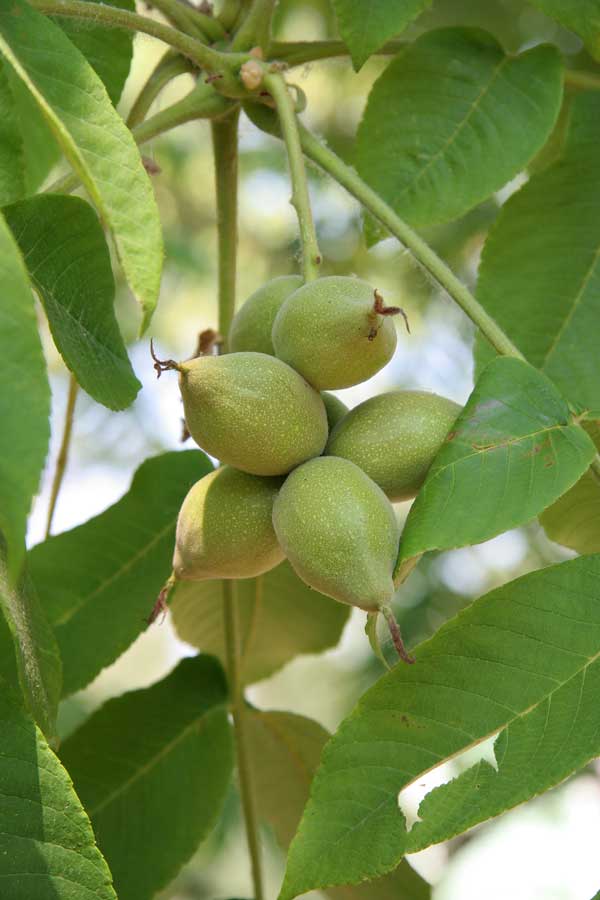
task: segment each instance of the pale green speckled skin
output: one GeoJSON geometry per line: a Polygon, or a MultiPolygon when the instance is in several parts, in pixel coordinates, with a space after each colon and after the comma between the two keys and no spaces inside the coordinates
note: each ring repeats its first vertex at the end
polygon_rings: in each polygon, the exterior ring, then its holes
{"type": "Polygon", "coordinates": [[[330,432],[335,426],[349,411],[346,405],[334,395],[327,392],[322,392],[321,396],[325,406],[327,417],[328,425],[330,432]]]}
{"type": "Polygon", "coordinates": [[[399,531],[392,506],[378,486],[351,462],[334,457],[320,457],[304,464],[289,475],[275,501],[273,512],[273,521],[278,539],[288,559],[299,576],[311,587],[342,602],[372,611],[390,602],[394,592],[392,575],[398,551],[399,531]]]}
{"type": "Polygon", "coordinates": [[[180,372],[180,385],[187,427],[192,437],[201,448],[222,462],[256,475],[280,475],[322,452],[328,436],[326,411],[320,395],[296,372],[280,360],[266,354],[243,352],[216,356],[203,356],[182,364],[180,372]]]}
{"type": "Polygon", "coordinates": [[[283,560],[284,555],[278,543],[272,524],[273,503],[282,482],[282,478],[262,478],[225,466],[203,477],[189,491],[181,507],[177,524],[173,570],[176,577],[183,580],[198,580],[222,578],[248,578],[257,576],[273,568],[283,560]]]}
{"type": "Polygon", "coordinates": [[[304,283],[299,275],[289,275],[275,278],[263,285],[248,298],[236,313],[231,326],[228,345],[231,352],[250,351],[275,355],[272,340],[272,329],[274,320],[281,306],[288,296],[304,283]]]}
{"type": "Polygon", "coordinates": [[[379,316],[375,320],[370,316],[375,300],[373,287],[363,280],[343,276],[329,276],[307,283],[294,292],[283,304],[275,319],[272,336],[276,355],[298,371],[318,390],[339,389],[357,384],[373,376],[392,358],[397,342],[396,330],[392,319],[379,316]],[[376,335],[371,341],[368,336],[374,323],[379,328],[376,335]]]}
{"type": "Polygon", "coordinates": [[[355,463],[375,481],[392,501],[401,501],[413,498],[421,487],[431,464],[461,410],[459,405],[448,399],[432,393],[417,391],[396,391],[373,397],[355,407],[332,431],[325,452],[329,455],[343,457],[355,463]]]}

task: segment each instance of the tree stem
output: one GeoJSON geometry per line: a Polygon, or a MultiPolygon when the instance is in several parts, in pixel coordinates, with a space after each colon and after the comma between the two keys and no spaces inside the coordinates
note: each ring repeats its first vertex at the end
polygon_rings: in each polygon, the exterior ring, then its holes
{"type": "Polygon", "coordinates": [[[144,33],[166,43],[190,59],[199,67],[207,70],[219,78],[219,89],[226,93],[229,88],[237,96],[240,91],[240,85],[233,69],[246,59],[245,55],[222,53],[207,46],[199,40],[154,20],[120,8],[99,3],[90,3],[85,0],[31,0],[33,6],[40,12],[50,15],[91,20],[97,24],[121,28],[144,33]]]}
{"type": "Polygon", "coordinates": [[[71,441],[75,407],[78,390],[78,384],[74,376],[70,373],[67,403],[63,433],[52,485],[47,517],[45,537],[48,538],[51,532],[52,523],[58,498],[64,477],[71,441]]]}
{"type": "Polygon", "coordinates": [[[292,100],[287,85],[282,76],[276,73],[266,74],[263,80],[264,86],[272,96],[276,106],[283,138],[286,146],[292,185],[292,204],[295,208],[298,218],[302,250],[302,265],[303,275],[306,282],[317,279],[321,258],[311,210],[303,151],[300,141],[299,125],[292,100]]]}
{"type": "Polygon", "coordinates": [[[217,20],[200,12],[191,5],[184,4],[177,0],[150,0],[150,6],[162,12],[175,26],[180,28],[185,32],[205,42],[223,39],[225,35],[224,29],[217,20]]]}
{"type": "MultiPolygon", "coordinates": [[[[219,330],[226,344],[235,304],[237,241],[238,126],[239,111],[238,109],[221,121],[212,124],[215,171],[218,236],[219,330]]],[[[252,872],[255,900],[264,900],[264,892],[257,818],[249,759],[247,753],[245,723],[246,709],[240,669],[240,643],[238,609],[234,583],[226,579],[222,581],[226,661],[231,697],[232,714],[234,723],[239,786],[252,872]]]]}
{"type": "MultiPolygon", "coordinates": [[[[347,45],[341,41],[333,40],[323,41],[272,42],[270,49],[270,58],[283,61],[292,67],[323,59],[345,57],[350,55],[347,45]]],[[[395,40],[387,43],[372,55],[394,55],[407,45],[407,41],[395,40]]]]}
{"type": "Polygon", "coordinates": [[[269,48],[271,21],[276,0],[254,0],[252,5],[246,17],[232,42],[232,49],[238,51],[246,51],[255,46],[261,47],[267,56],[269,48]]]}
{"type": "Polygon", "coordinates": [[[355,171],[315,138],[307,129],[300,125],[299,133],[303,152],[344,187],[390,231],[411,253],[436,282],[450,295],[479,329],[498,353],[523,359],[524,357],[491,316],[486,312],[473,295],[448,266],[410,226],[402,220],[386,202],[362,180],[355,171]]]}
{"type": "Polygon", "coordinates": [[[165,86],[176,77],[191,71],[192,67],[187,59],[168,50],[165,55],[159,61],[142,88],[131,109],[126,122],[127,126],[131,129],[140,124],[146,117],[154,101],[165,86]]]}
{"type": "Polygon", "coordinates": [[[234,582],[224,579],[222,583],[224,606],[223,605],[228,678],[230,684],[233,722],[234,721],[236,753],[240,794],[251,866],[254,892],[254,900],[265,900],[257,817],[249,758],[247,754],[245,723],[246,710],[239,668],[240,655],[239,624],[234,582]]]}

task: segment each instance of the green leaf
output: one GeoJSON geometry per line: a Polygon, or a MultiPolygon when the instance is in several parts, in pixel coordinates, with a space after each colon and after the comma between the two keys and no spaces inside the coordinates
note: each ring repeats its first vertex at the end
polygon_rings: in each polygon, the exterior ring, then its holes
{"type": "MultiPolygon", "coordinates": [[[[597,349],[596,333],[600,303],[600,223],[597,211],[600,200],[600,160],[597,149],[600,138],[600,97],[588,94],[577,97],[573,102],[571,122],[563,157],[548,169],[536,175],[505,204],[487,239],[480,266],[477,297],[532,364],[545,372],[568,398],[589,407],[597,405],[600,392],[600,359],[597,349]]],[[[487,345],[480,339],[477,353],[479,360],[487,358],[487,345]]]]}
{"type": "MultiPolygon", "coordinates": [[[[582,554],[600,552],[600,484],[594,474],[589,470],[575,485],[540,516],[540,523],[551,539],[582,554]]],[[[593,439],[598,450],[600,450],[600,422],[588,423],[583,422],[583,426],[593,439]]]]}
{"type": "Polygon", "coordinates": [[[143,310],[142,330],[147,327],[157,302],[163,258],[161,228],[152,187],[131,134],[111,104],[103,84],[85,59],[58,26],[20,0],[11,0],[10,8],[0,9],[0,50],[34,97],[71,164],[80,177],[88,193],[113,235],[117,252],[127,279],[143,310]],[[56,64],[57,57],[61,62],[58,70],[56,64]]]}
{"type": "Polygon", "coordinates": [[[545,143],[558,116],[562,97],[562,63],[557,49],[550,46],[538,46],[514,57],[506,55],[491,35],[474,29],[450,28],[426,33],[392,62],[373,86],[357,136],[357,167],[360,175],[412,226],[421,227],[450,221],[477,205],[521,171],[545,143]]]}
{"type": "Polygon", "coordinates": [[[90,817],[98,843],[110,866],[120,900],[148,900],[177,873],[212,828],[220,812],[231,777],[232,765],[232,738],[226,710],[227,690],[222,668],[209,656],[183,660],[166,678],[147,689],[130,692],[107,702],[64,744],[60,756],[90,817]]]}
{"type": "Polygon", "coordinates": [[[583,40],[589,52],[595,59],[600,60],[600,0],[530,0],[533,4],[562,25],[579,35],[583,40]]]}
{"type": "Polygon", "coordinates": [[[414,666],[397,665],[364,695],[324,750],[305,813],[290,850],[281,900],[289,900],[305,891],[336,884],[355,883],[391,870],[405,853],[449,837],[560,782],[600,752],[600,604],[597,587],[600,576],[600,555],[583,557],[524,576],[480,598],[416,649],[414,666]],[[397,799],[399,791],[427,771],[504,728],[497,743],[498,773],[481,764],[425,798],[419,811],[420,820],[408,833],[397,799]]]}
{"type": "Polygon", "coordinates": [[[33,284],[45,308],[54,340],[66,363],[84,389],[96,400],[114,410],[123,409],[133,402],[141,386],[132,369],[115,316],[113,307],[115,288],[108,249],[102,228],[91,206],[80,198],[46,194],[23,201],[4,210],[5,217],[21,250],[33,284]]]}
{"type": "Polygon", "coordinates": [[[68,775],[30,718],[13,703],[6,685],[0,685],[0,728],[2,735],[2,753],[0,757],[0,780],[3,795],[0,807],[0,850],[2,885],[2,896],[8,900],[23,898],[30,900],[117,900],[112,884],[109,870],[96,845],[90,823],[74,791],[68,775]]]}
{"type": "Polygon", "coordinates": [[[8,81],[13,99],[18,126],[22,139],[25,176],[25,195],[34,194],[39,189],[53,168],[61,158],[61,150],[52,130],[44,118],[38,105],[27,88],[9,64],[3,64],[0,54],[0,65],[4,71],[8,81]]]}
{"type": "Polygon", "coordinates": [[[38,331],[33,297],[20,251],[0,213],[0,281],[2,288],[0,308],[0,423],[0,529],[7,543],[9,579],[14,583],[24,557],[26,522],[33,496],[36,492],[47,452],[50,433],[49,425],[50,395],[45,363],[38,331]]]}
{"type": "Polygon", "coordinates": [[[357,72],[371,55],[379,49],[386,41],[402,32],[412,20],[430,5],[431,0],[364,0],[359,5],[353,0],[332,0],[342,38],[349,48],[354,67],[357,72]]]}
{"type": "Polygon", "coordinates": [[[581,427],[573,423],[569,408],[547,377],[519,359],[504,357],[494,360],[484,369],[465,407],[430,469],[425,482],[410,511],[401,540],[399,567],[419,554],[432,549],[444,550],[481,542],[532,519],[568,490],[585,472],[595,454],[594,444],[581,427]]]}
{"type": "Polygon", "coordinates": [[[25,172],[23,143],[19,129],[18,121],[13,97],[4,68],[0,62],[0,206],[18,200],[24,195],[25,187],[25,172]]]}
{"type": "MultiPolygon", "coordinates": [[[[9,584],[4,543],[0,536],[0,609],[4,614],[12,639],[12,646],[3,638],[0,643],[0,676],[21,691],[26,707],[50,742],[56,737],[56,717],[61,690],[62,676],[61,660],[54,635],[27,574],[23,572],[17,586],[9,584]]],[[[2,639],[6,634],[2,630],[2,639]]]]}
{"type": "Polygon", "coordinates": [[[149,614],[160,589],[170,573],[178,511],[187,492],[194,483],[211,469],[208,459],[201,451],[169,452],[145,461],[135,474],[130,490],[117,503],[84,524],[37,545],[29,554],[29,571],[53,628],[63,657],[63,695],[67,695],[85,686],[106,666],[113,662],[145,628],[145,619],[149,614]]]}
{"type": "MultiPolygon", "coordinates": [[[[297,655],[322,652],[338,643],[350,612],[350,608],[309,588],[297,577],[289,563],[285,562],[258,578],[235,581],[235,588],[240,620],[241,648],[241,679],[244,684],[250,684],[270,676],[297,655]]],[[[199,582],[181,582],[176,586],[171,604],[173,623],[180,638],[203,651],[215,655],[224,663],[226,658],[223,613],[222,589],[220,580],[199,582]]]]}
{"type": "MultiPolygon", "coordinates": [[[[133,53],[133,33],[120,29],[95,24],[90,20],[71,20],[57,17],[53,20],[64,32],[85,57],[102,81],[113,104],[117,105],[129,74],[133,53]]],[[[88,0],[88,2],[103,2],[113,6],[135,12],[135,0],[88,0]]]]}
{"type": "MultiPolygon", "coordinates": [[[[259,817],[272,827],[281,846],[286,848],[294,835],[309,794],[309,788],[324,746],[329,736],[328,732],[313,720],[291,713],[253,710],[246,720],[249,755],[259,817]]],[[[327,895],[334,900],[430,900],[430,887],[405,861],[392,873],[362,886],[327,890],[327,895]]]]}

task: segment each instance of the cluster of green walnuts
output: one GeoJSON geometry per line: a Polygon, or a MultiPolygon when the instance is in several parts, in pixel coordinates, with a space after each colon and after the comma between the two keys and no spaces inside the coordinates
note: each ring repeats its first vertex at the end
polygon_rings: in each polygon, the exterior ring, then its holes
{"type": "Polygon", "coordinates": [[[226,354],[202,355],[183,363],[164,362],[163,367],[178,369],[187,429],[200,448],[221,461],[222,466],[198,481],[188,493],[179,512],[171,584],[178,580],[241,579],[259,576],[287,558],[304,583],[326,595],[371,612],[388,609],[394,590],[393,576],[400,536],[392,502],[414,498],[460,410],[454,402],[431,393],[400,390],[372,397],[350,411],[329,390],[346,388],[370,378],[392,358],[398,337],[391,316],[402,310],[385,306],[379,293],[361,279],[337,276],[325,277],[303,284],[300,276],[284,276],[270,281],[251,296],[234,317],[226,354]]]}

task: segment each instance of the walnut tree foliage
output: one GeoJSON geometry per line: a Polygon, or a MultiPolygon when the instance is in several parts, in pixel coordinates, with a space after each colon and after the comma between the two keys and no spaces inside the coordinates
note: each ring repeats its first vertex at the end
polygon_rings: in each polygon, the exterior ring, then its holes
{"type": "MultiPolygon", "coordinates": [[[[556,786],[600,754],[600,0],[495,0],[487,5],[421,0],[229,0],[200,6],[178,0],[136,4],[130,0],[1,0],[0,5],[0,603],[0,896],[9,898],[150,900],[169,885],[206,839],[231,822],[226,799],[235,785],[247,834],[254,900],[267,900],[261,846],[269,832],[287,859],[279,900],[319,891],[335,900],[427,900],[432,890],[403,857],[459,835],[556,786]],[[126,283],[137,303],[139,337],[146,338],[159,297],[166,245],[153,182],[157,166],[142,155],[144,143],[190,120],[211,131],[214,155],[219,314],[190,363],[154,358],[158,374],[178,368],[188,427],[200,447],[150,456],[130,474],[130,486],[116,503],[76,527],[26,547],[27,524],[49,454],[51,394],[43,342],[53,341],[75,389],[113,416],[132,405],[142,388],[115,310],[116,284],[126,283]],[[420,273],[473,324],[474,387],[448,433],[427,459],[400,535],[380,487],[349,461],[332,480],[312,483],[313,506],[300,509],[289,492],[312,471],[328,469],[329,435],[348,412],[307,384],[324,373],[315,347],[325,334],[334,379],[317,390],[364,381],[391,357],[405,311],[386,305],[376,291],[363,357],[354,326],[335,331],[345,299],[342,272],[318,249],[306,174],[338,183],[360,204],[363,251],[391,236],[420,273]],[[241,113],[286,154],[292,201],[298,215],[300,251],[287,261],[307,281],[261,320],[274,378],[227,359],[227,339],[235,309],[239,121],[241,113]],[[339,645],[352,605],[366,609],[376,677],[332,735],[310,717],[251,705],[247,690],[303,654],[320,654],[339,645]],[[557,564],[541,566],[419,626],[401,606],[437,555],[469,547],[536,520],[551,540],[569,550],[557,564]],[[56,719],[65,699],[87,686],[167,610],[178,633],[194,652],[153,685],[109,699],[61,743],[56,719]],[[301,65],[326,66],[331,56],[346,73],[370,71],[373,82],[355,133],[324,140],[305,126],[301,65]],[[172,559],[183,540],[179,510],[194,485],[218,482],[215,459],[244,470],[236,509],[214,509],[203,495],[197,507],[217,524],[190,541],[204,568],[199,576],[172,559]],[[494,764],[482,759],[424,797],[411,828],[399,807],[398,793],[436,767],[492,737],[494,764]],[[121,95],[142,43],[160,40],[166,52],[126,110],[121,95]],[[291,463],[244,466],[245,434],[261,394],[251,453],[270,459],[281,442],[289,444],[291,463]],[[328,25],[327,41],[295,40],[290,28],[309,7],[328,25]],[[477,280],[455,274],[452,239],[479,251],[477,280]],[[192,76],[190,92],[170,105],[153,106],[162,89],[184,72],[192,76]],[[391,666],[381,644],[380,613],[404,658],[391,666]],[[242,572],[227,569],[243,538],[252,544],[242,572]],[[525,11],[543,34],[519,35],[515,23],[525,11]],[[371,370],[365,362],[385,333],[390,346],[371,370]],[[252,492],[252,479],[268,478],[274,502],[252,492]],[[384,601],[361,595],[375,583],[390,587],[384,601]],[[338,507],[345,518],[336,540],[330,536],[338,507]],[[389,606],[393,592],[408,651],[389,606]],[[342,286],[340,297],[328,291],[326,274],[342,286]]],[[[387,435],[383,463],[411,453],[387,435]]],[[[53,505],[60,490],[66,452],[55,469],[53,505]]],[[[72,404],[63,435],[67,451],[72,404]]]]}

